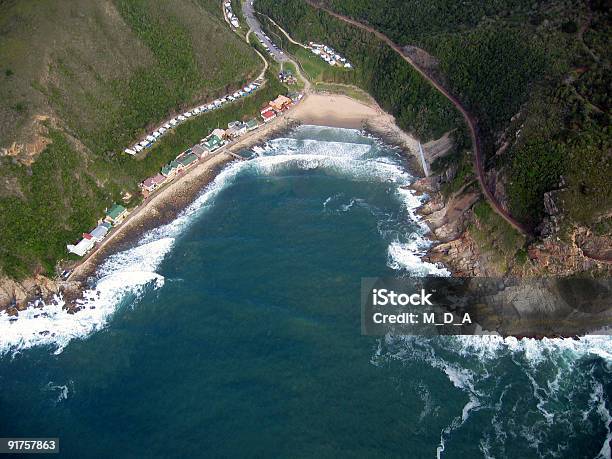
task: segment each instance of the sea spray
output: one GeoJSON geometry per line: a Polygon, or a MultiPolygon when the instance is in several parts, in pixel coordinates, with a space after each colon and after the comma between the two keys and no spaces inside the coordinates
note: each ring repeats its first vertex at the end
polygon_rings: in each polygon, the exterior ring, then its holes
{"type": "Polygon", "coordinates": [[[402,188],[413,180],[398,152],[352,131],[304,127],[271,142],[261,157],[227,166],[212,184],[177,219],[146,234],[134,247],[142,250],[117,256],[116,265],[98,273],[112,284],[125,273],[146,273],[144,293],[124,293],[111,307],[105,335],[83,341],[53,358],[33,350],[0,360],[0,379],[4,392],[1,423],[32,433],[47,425],[62,439],[64,454],[77,457],[76,448],[88,439],[90,456],[105,457],[112,448],[138,457],[144,444],[150,457],[193,456],[194,442],[181,442],[180,430],[198,431],[201,454],[232,457],[253,454],[253,437],[261,454],[277,451],[282,442],[307,455],[324,455],[330,451],[350,451],[354,456],[417,457],[457,457],[606,457],[609,453],[610,426],[611,348],[609,338],[592,336],[577,340],[522,340],[494,337],[386,337],[380,340],[359,334],[359,285],[362,275],[404,276],[429,271],[420,261],[428,243],[427,231],[412,212],[423,198],[402,188]],[[168,444],[168,434],[179,440],[168,444]],[[399,264],[407,252],[412,257],[399,264]]]}
{"type": "MultiPolygon", "coordinates": [[[[82,308],[75,314],[68,314],[63,310],[64,300],[60,296],[39,309],[30,308],[21,312],[16,320],[4,312],[0,313],[0,355],[37,346],[51,346],[57,354],[73,339],[81,339],[105,327],[121,304],[130,304],[133,308],[146,292],[159,289],[164,285],[164,277],[157,272],[164,258],[172,249],[176,240],[202,212],[214,204],[216,196],[243,175],[274,176],[295,169],[304,171],[321,170],[338,177],[360,182],[391,183],[398,199],[403,200],[410,217],[416,220],[414,209],[420,204],[420,200],[399,187],[410,184],[413,178],[406,170],[397,150],[396,157],[381,157],[376,149],[384,144],[372,137],[365,137],[358,130],[332,129],[303,126],[294,131],[295,138],[287,137],[270,140],[260,154],[247,161],[237,161],[226,166],[194,201],[171,222],[151,230],[142,236],[133,248],[110,256],[97,270],[93,288],[84,292],[79,304],[82,308]],[[344,140],[321,141],[305,138],[318,132],[336,138],[340,132],[344,140]]],[[[444,269],[429,263],[422,263],[420,259],[428,245],[423,231],[407,244],[394,239],[389,246],[389,265],[395,269],[415,269],[424,274],[432,273],[447,274],[444,269]]],[[[359,200],[351,200],[340,208],[347,212],[359,201],[359,205],[368,207],[368,203],[359,200]]]]}

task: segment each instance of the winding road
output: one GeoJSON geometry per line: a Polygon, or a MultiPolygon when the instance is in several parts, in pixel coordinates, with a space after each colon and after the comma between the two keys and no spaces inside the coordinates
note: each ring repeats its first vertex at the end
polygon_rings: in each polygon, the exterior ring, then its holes
{"type": "MultiPolygon", "coordinates": [[[[261,29],[261,25],[256,17],[256,13],[250,0],[242,2],[242,10],[249,28],[246,38],[247,43],[251,44],[249,38],[250,34],[255,34],[256,38],[263,40],[269,48],[270,56],[275,60],[282,65],[287,62],[293,64],[299,77],[302,81],[304,85],[304,92],[306,96],[310,92],[311,84],[303,73],[299,61],[293,59],[288,54],[284,52],[266,37],[261,29]]],[[[263,55],[253,46],[255,50],[266,63],[265,71],[268,67],[267,61],[263,55]]],[[[284,30],[274,23],[291,41],[293,41],[284,30]]]]}
{"type": "Polygon", "coordinates": [[[310,0],[305,0],[308,4],[316,9],[324,11],[330,15],[344,22],[371,33],[384,42],[402,57],[407,62],[426,80],[436,89],[448,99],[460,112],[464,118],[469,128],[472,141],[474,148],[475,167],[479,184],[485,197],[495,212],[514,228],[522,234],[530,236],[530,232],[526,227],[512,217],[502,206],[488,188],[486,184],[486,179],[483,165],[481,140],[478,134],[477,121],[465,108],[461,102],[454,96],[447,91],[444,87],[433,79],[407,55],[403,52],[402,48],[381,32],[365,24],[331,10],[310,0]]]}

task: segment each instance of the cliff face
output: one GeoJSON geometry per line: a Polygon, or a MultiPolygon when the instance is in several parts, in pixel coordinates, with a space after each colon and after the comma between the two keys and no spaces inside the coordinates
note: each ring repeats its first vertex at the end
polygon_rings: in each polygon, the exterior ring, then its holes
{"type": "Polygon", "coordinates": [[[612,237],[595,234],[593,230],[579,225],[568,227],[552,196],[547,193],[545,205],[547,212],[539,235],[528,240],[519,238],[492,215],[477,211],[487,206],[477,188],[468,185],[447,197],[440,190],[454,172],[448,169],[441,174],[417,181],[413,187],[419,191],[426,192],[433,197],[419,210],[438,243],[428,253],[429,261],[442,263],[450,267],[457,276],[497,277],[510,276],[567,276],[579,274],[602,276],[612,275],[612,237]]]}

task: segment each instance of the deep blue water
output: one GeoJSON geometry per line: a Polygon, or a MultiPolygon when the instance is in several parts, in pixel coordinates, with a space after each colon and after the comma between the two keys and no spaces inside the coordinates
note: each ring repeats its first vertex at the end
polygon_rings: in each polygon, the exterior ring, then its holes
{"type": "Polygon", "coordinates": [[[400,152],[355,131],[305,127],[272,142],[262,156],[229,166],[189,209],[173,223],[148,233],[134,248],[110,258],[100,270],[96,289],[81,318],[53,316],[49,323],[56,335],[40,336],[31,318],[32,335],[16,342],[13,325],[0,321],[5,355],[0,358],[0,436],[60,436],[61,457],[407,457],[412,458],[533,457],[592,458],[610,456],[609,444],[612,346],[608,338],[568,341],[498,340],[491,338],[373,338],[360,335],[360,281],[362,277],[434,273],[443,275],[444,270],[418,261],[428,242],[413,213],[418,200],[399,186],[412,182],[400,152]]]}

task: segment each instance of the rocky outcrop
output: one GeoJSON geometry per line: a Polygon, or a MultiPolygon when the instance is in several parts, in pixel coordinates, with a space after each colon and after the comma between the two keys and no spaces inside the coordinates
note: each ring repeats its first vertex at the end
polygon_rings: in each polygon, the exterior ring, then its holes
{"type": "Polygon", "coordinates": [[[452,197],[447,202],[442,202],[440,196],[433,200],[422,212],[425,215],[424,220],[427,224],[437,239],[444,242],[458,238],[466,229],[471,216],[471,208],[480,196],[478,192],[470,191],[471,192],[460,193],[452,197]]]}
{"type": "Polygon", "coordinates": [[[25,279],[21,281],[16,281],[7,277],[0,277],[0,311],[7,310],[8,314],[15,316],[21,311],[28,307],[29,304],[37,300],[49,301],[56,295],[60,294],[64,295],[75,295],[81,290],[81,286],[80,282],[60,281],[53,280],[41,275],[25,279]]]}
{"type": "Polygon", "coordinates": [[[451,241],[438,244],[431,248],[426,257],[427,261],[434,263],[442,263],[450,268],[454,276],[465,277],[477,277],[486,275],[481,266],[479,252],[475,243],[467,230],[459,237],[451,241]]]}

